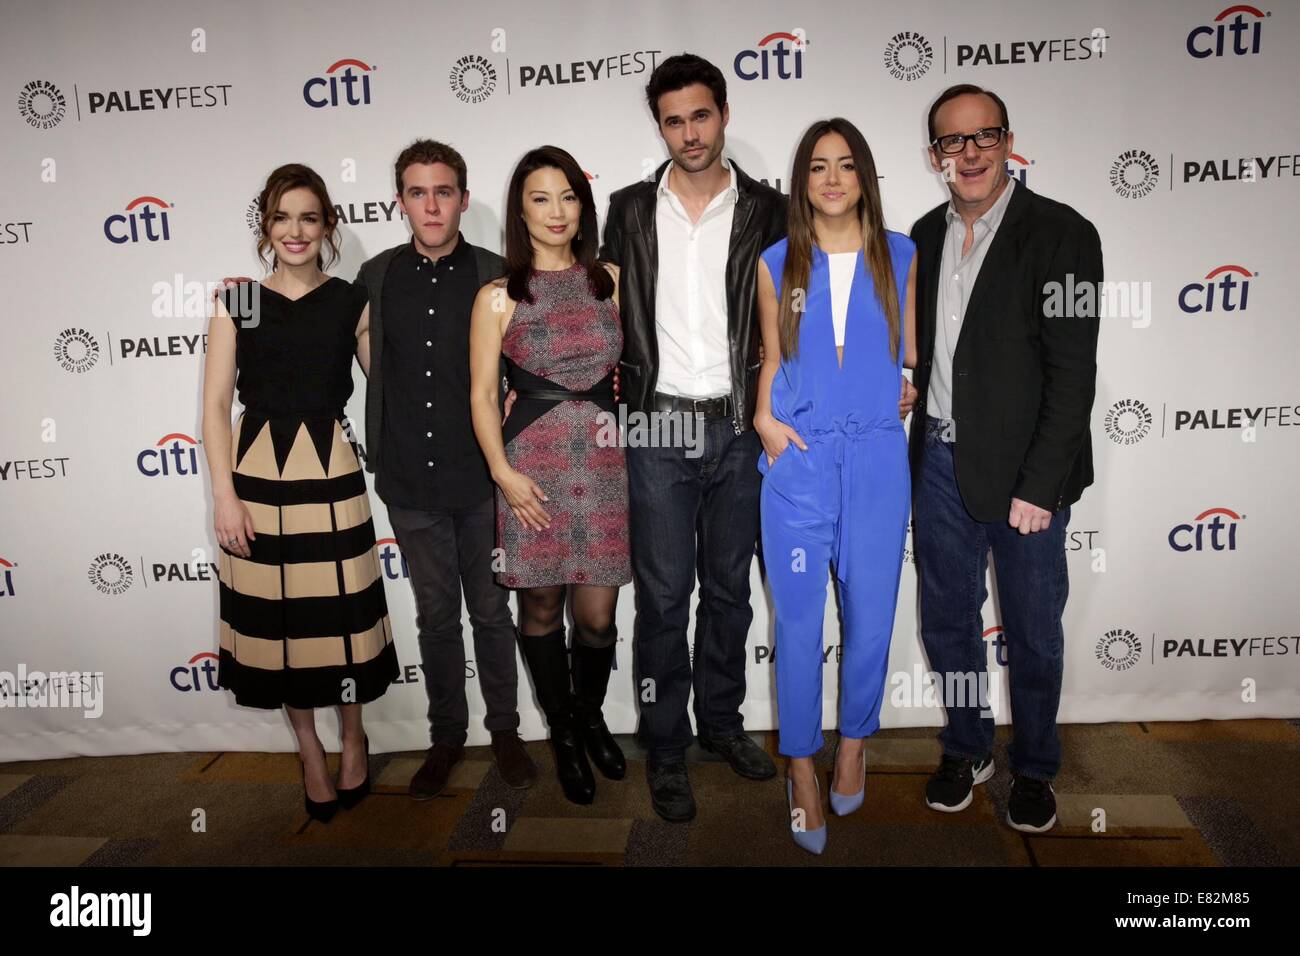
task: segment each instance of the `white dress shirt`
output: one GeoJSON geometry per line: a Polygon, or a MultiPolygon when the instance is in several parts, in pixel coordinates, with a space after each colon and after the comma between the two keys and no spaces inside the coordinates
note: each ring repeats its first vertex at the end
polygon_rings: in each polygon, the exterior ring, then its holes
{"type": "Polygon", "coordinates": [[[964,319],[964,314],[984,260],[1007,208],[1016,182],[1008,175],[1006,187],[990,209],[973,223],[972,247],[962,256],[966,226],[951,200],[946,211],[947,228],[942,252],[937,295],[935,305],[935,341],[927,399],[927,415],[941,419],[951,419],[953,412],[953,357],[964,319]]]}
{"type": "Polygon", "coordinates": [[[697,222],[692,222],[677,195],[667,186],[673,166],[670,162],[658,185],[656,208],[658,271],[656,283],[656,327],[660,364],[655,390],[677,396],[702,399],[730,395],[731,385],[725,274],[738,189],[735,169],[724,160],[730,175],[730,185],[711,200],[697,222]]]}

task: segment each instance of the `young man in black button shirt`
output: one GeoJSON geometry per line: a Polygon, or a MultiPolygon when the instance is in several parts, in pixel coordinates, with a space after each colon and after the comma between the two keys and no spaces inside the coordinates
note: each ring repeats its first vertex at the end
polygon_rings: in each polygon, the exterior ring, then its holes
{"type": "Polygon", "coordinates": [[[469,207],[465,162],[456,150],[444,144],[421,139],[402,151],[395,164],[397,195],[412,231],[411,241],[381,253],[361,265],[356,282],[366,288],[369,299],[369,375],[366,399],[367,469],[376,474],[376,491],[385,503],[408,569],[416,599],[420,649],[428,696],[432,746],[409,788],[414,799],[430,799],[444,788],[452,768],[463,756],[468,726],[460,594],[462,587],[472,624],[478,676],[487,711],[485,722],[499,770],[507,784],[518,789],[532,785],[537,772],[518,735],[516,635],[508,604],[509,591],[494,583],[492,567],[495,532],[494,487],[473,432],[469,406],[468,334],[471,308],[479,287],[503,273],[503,260],[496,254],[469,244],[459,232],[460,215],[469,207]]]}

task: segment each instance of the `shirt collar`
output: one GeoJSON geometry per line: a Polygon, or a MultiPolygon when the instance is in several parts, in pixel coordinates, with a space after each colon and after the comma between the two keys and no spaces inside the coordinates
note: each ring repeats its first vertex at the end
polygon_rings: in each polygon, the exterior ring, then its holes
{"type": "MultiPolygon", "coordinates": [[[[458,231],[456,244],[451,253],[436,261],[441,262],[445,260],[449,265],[458,264],[468,250],[469,246],[462,232],[458,231]]],[[[426,257],[416,248],[414,236],[412,236],[405,248],[408,260],[418,267],[424,264],[426,257]]]]}
{"type": "MultiPolygon", "coordinates": [[[[729,185],[721,194],[732,200],[738,199],[738,180],[735,166],[723,156],[722,163],[729,173],[730,177],[729,185]]],[[[659,181],[656,195],[661,199],[671,192],[668,186],[668,178],[674,165],[670,159],[659,181]]],[[[718,197],[713,200],[717,201],[718,197]]]]}
{"type": "MultiPolygon", "coordinates": [[[[1008,174],[1006,187],[990,209],[977,218],[976,222],[983,222],[990,231],[996,231],[1004,215],[1016,182],[1014,178],[1008,174]]],[[[957,211],[951,198],[946,211],[946,219],[950,224],[960,219],[960,215],[957,211]]]]}

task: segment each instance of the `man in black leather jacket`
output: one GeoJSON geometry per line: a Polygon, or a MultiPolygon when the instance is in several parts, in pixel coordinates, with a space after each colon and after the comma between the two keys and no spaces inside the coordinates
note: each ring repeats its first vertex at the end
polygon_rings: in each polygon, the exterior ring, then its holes
{"type": "Polygon", "coordinates": [[[620,265],[620,299],[625,341],[620,371],[622,396],[630,416],[627,440],[632,560],[637,594],[635,654],[641,740],[647,751],[647,775],[654,807],[666,821],[690,821],[696,810],[683,757],[693,738],[686,707],[692,687],[700,745],[725,757],[738,774],[755,780],[774,776],[773,760],[745,734],[740,708],[745,696],[746,640],[752,617],[749,576],[759,528],[759,441],[752,427],[759,354],[759,335],[755,310],[756,265],[761,251],[785,235],[787,199],[775,189],[753,180],[722,154],[728,114],[725,80],[715,65],[685,53],[662,62],[646,85],[649,104],[671,156],[650,179],[619,190],[611,196],[601,257],[620,265]],[[701,583],[693,655],[687,639],[689,606],[697,570],[701,583]],[[660,443],[672,418],[680,440],[660,443]],[[638,434],[637,421],[663,425],[638,434]]]}

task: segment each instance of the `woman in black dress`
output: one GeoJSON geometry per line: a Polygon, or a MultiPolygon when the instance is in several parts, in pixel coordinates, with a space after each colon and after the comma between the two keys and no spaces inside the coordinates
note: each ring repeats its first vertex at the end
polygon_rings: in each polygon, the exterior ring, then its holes
{"type": "Polygon", "coordinates": [[[363,473],[346,427],[343,408],[352,391],[351,364],[354,353],[368,365],[366,296],[350,284],[322,272],[322,247],[327,243],[335,259],[337,215],[321,178],[307,166],[292,163],[274,170],[260,196],[261,234],[258,249],[264,263],[270,253],[271,274],[263,283],[246,283],[224,291],[209,328],[203,396],[203,436],[212,482],[214,522],[220,548],[219,685],[232,691],[241,706],[285,709],[298,740],[308,814],[324,821],[369,793],[368,744],[362,725],[361,705],[382,695],[398,672],[363,473]],[[315,707],[340,706],[342,749],[338,785],[329,777],[323,745],[315,732],[315,707]],[[232,430],[231,407],[235,387],[245,409],[232,430]]]}

